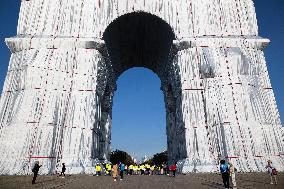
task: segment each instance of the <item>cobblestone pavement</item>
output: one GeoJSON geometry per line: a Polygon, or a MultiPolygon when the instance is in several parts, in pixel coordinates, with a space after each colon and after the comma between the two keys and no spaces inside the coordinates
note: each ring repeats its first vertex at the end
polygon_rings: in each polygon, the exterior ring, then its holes
{"type": "MultiPolygon", "coordinates": [[[[35,185],[31,185],[32,176],[0,176],[0,189],[71,189],[137,189],[201,189],[222,189],[223,187],[221,177],[219,174],[192,174],[188,175],[179,175],[175,178],[167,176],[148,176],[144,175],[126,176],[124,180],[114,182],[110,176],[102,176],[98,177],[89,175],[69,175],[64,178],[53,176],[43,176],[39,175],[35,185]]],[[[278,173],[278,185],[270,185],[268,175],[264,173],[249,173],[243,174],[239,173],[237,176],[238,189],[284,189],[284,173],[278,173]]]]}

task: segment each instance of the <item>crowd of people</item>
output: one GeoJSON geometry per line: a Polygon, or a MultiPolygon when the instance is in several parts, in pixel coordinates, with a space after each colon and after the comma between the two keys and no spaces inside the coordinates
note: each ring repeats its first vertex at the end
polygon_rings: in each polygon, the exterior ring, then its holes
{"type": "Polygon", "coordinates": [[[126,174],[127,175],[166,175],[175,177],[177,168],[176,163],[172,164],[174,165],[169,166],[165,164],[159,166],[155,165],[146,164],[136,165],[131,164],[129,165],[125,165],[124,163],[120,162],[118,163],[113,165],[109,163],[101,164],[97,164],[96,167],[96,176],[101,176],[103,172],[105,176],[112,176],[115,182],[120,175],[120,180],[123,180],[123,176],[126,174]]]}
{"type": "MultiPolygon", "coordinates": [[[[108,176],[112,176],[114,181],[117,181],[118,177],[120,177],[120,180],[123,180],[125,174],[128,175],[166,175],[174,177],[176,176],[177,167],[176,163],[169,166],[166,163],[161,165],[152,165],[145,163],[146,164],[136,165],[131,164],[126,166],[123,162],[120,162],[116,164],[107,163],[99,164],[95,165],[95,176],[101,176],[103,175],[108,176]]],[[[230,182],[231,184],[231,188],[235,189],[237,188],[236,177],[236,172],[237,170],[231,162],[227,162],[224,160],[220,160],[220,173],[221,173],[224,186],[226,189],[230,188],[230,182]]],[[[276,168],[272,165],[272,161],[268,160],[265,168],[270,178],[270,184],[277,184],[277,172],[276,168]]],[[[37,160],[32,170],[34,175],[32,180],[32,184],[36,184],[35,183],[38,173],[41,166],[37,160]]],[[[64,163],[62,163],[62,168],[61,172],[59,176],[65,176],[66,167],[64,163]]]]}
{"type": "MultiPolygon", "coordinates": [[[[116,164],[107,163],[99,164],[98,163],[95,167],[95,172],[94,176],[101,176],[103,175],[108,176],[112,176],[115,182],[120,176],[120,180],[123,180],[125,174],[128,175],[166,175],[175,177],[177,168],[176,163],[170,166],[166,164],[160,165],[161,166],[145,164],[137,165],[129,164],[131,165],[125,165],[124,163],[120,162],[116,164]]],[[[38,175],[39,170],[41,166],[37,160],[32,171],[34,175],[33,177],[32,184],[35,184],[36,179],[38,175]]],[[[62,163],[62,168],[61,173],[57,176],[62,176],[63,179],[65,176],[66,166],[65,168],[65,163],[62,163]]]]}

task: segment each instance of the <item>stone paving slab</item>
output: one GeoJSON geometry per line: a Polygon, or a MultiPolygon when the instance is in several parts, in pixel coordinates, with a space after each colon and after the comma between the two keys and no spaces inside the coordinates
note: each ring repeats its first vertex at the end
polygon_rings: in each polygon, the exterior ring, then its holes
{"type": "MultiPolygon", "coordinates": [[[[0,176],[0,189],[137,189],[201,189],[224,189],[222,182],[221,175],[217,174],[191,174],[189,175],[179,175],[175,178],[167,176],[161,176],[157,175],[153,176],[142,175],[126,176],[124,180],[114,182],[112,178],[108,176],[102,176],[98,177],[90,175],[69,175],[64,178],[58,177],[54,175],[48,176],[43,176],[39,175],[36,185],[31,185],[32,176],[0,176]]],[[[243,174],[239,173],[237,176],[238,189],[284,189],[284,173],[278,173],[278,185],[270,185],[268,175],[264,173],[249,173],[243,174]]]]}

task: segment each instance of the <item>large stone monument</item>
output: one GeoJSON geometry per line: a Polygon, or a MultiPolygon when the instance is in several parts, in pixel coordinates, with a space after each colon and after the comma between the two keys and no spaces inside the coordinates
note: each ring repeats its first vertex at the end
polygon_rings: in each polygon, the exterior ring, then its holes
{"type": "Polygon", "coordinates": [[[263,51],[270,41],[259,36],[254,6],[252,0],[22,0],[16,37],[7,38],[6,42],[12,53],[8,71],[0,101],[0,174],[29,174],[34,161],[39,160],[43,166],[41,170],[42,174],[55,173],[64,161],[68,173],[93,173],[96,162],[107,160],[110,152],[112,115],[112,102],[118,76],[126,70],[133,67],[143,67],[148,68],[157,74],[161,81],[161,89],[164,93],[166,113],[167,147],[170,161],[179,161],[179,169],[184,172],[211,172],[218,171],[218,161],[223,158],[230,160],[241,171],[263,171],[267,159],[271,159],[279,171],[284,169],[283,130],[269,78],[263,51]]]}

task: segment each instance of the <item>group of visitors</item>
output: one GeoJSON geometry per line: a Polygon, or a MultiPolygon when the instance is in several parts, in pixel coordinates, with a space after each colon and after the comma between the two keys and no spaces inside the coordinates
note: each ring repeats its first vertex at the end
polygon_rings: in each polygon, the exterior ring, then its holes
{"type": "MultiPolygon", "coordinates": [[[[231,188],[236,189],[237,187],[235,173],[237,170],[231,162],[226,163],[226,161],[225,160],[221,160],[220,163],[220,172],[222,176],[223,181],[225,189],[229,189],[230,185],[231,182],[232,186],[231,188]]],[[[276,179],[277,172],[276,168],[272,166],[272,161],[268,159],[267,163],[266,167],[265,167],[270,177],[270,184],[277,184],[277,177],[276,179]]]]}
{"type": "Polygon", "coordinates": [[[120,176],[120,180],[124,180],[123,179],[124,174],[129,175],[170,175],[169,173],[171,172],[173,177],[175,177],[177,168],[176,163],[170,166],[168,166],[164,164],[160,166],[146,164],[136,165],[131,164],[129,165],[125,165],[124,163],[120,162],[117,164],[113,165],[109,163],[103,164],[102,165],[98,164],[96,166],[96,176],[100,176],[102,175],[102,171],[104,171],[105,175],[112,175],[112,176],[115,182],[116,181],[118,176],[120,176]]]}
{"type": "MultiPolygon", "coordinates": [[[[123,180],[124,174],[131,175],[139,175],[137,174],[144,175],[170,175],[169,173],[171,172],[173,177],[177,176],[176,175],[177,167],[176,162],[170,166],[168,166],[165,164],[158,166],[146,164],[136,165],[126,165],[121,162],[113,165],[109,163],[103,164],[104,165],[97,164],[95,168],[96,171],[95,176],[101,176],[104,170],[105,175],[112,176],[115,182],[120,175],[120,180],[123,180]]],[[[231,188],[236,189],[237,187],[236,181],[235,174],[237,170],[231,162],[226,163],[226,160],[220,160],[220,172],[222,176],[224,187],[227,189],[230,187],[230,183],[233,184],[231,188]]],[[[266,167],[267,171],[270,177],[270,184],[277,184],[277,177],[276,179],[277,172],[276,168],[272,166],[272,161],[268,159],[266,167]]],[[[38,175],[39,170],[41,166],[37,160],[32,170],[34,175],[32,180],[32,184],[35,184],[36,179],[38,175]]],[[[62,163],[62,168],[61,172],[59,176],[65,177],[65,172],[66,170],[65,163],[62,163]]]]}

